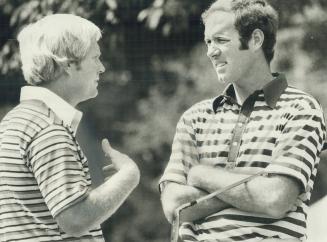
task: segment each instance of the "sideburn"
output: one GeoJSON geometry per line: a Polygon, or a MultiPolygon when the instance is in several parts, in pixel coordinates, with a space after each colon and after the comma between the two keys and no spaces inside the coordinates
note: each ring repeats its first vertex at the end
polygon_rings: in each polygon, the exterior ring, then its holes
{"type": "Polygon", "coordinates": [[[71,63],[76,65],[76,70],[79,70],[77,71],[81,70],[81,62],[79,61],[72,61],[71,63]]]}
{"type": "Polygon", "coordinates": [[[248,50],[249,49],[248,42],[250,40],[248,40],[244,38],[240,37],[239,39],[240,43],[239,50],[248,50]]]}

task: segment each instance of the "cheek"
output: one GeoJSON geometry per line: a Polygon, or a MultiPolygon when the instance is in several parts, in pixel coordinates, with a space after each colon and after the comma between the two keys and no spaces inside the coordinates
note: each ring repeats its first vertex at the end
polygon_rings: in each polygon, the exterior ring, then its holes
{"type": "Polygon", "coordinates": [[[94,65],[90,64],[86,70],[85,73],[87,75],[93,75],[95,69],[94,65]]]}
{"type": "Polygon", "coordinates": [[[234,52],[230,54],[231,58],[231,61],[234,69],[238,68],[247,64],[245,63],[249,61],[247,58],[243,58],[245,57],[244,55],[240,55],[240,53],[238,52],[234,52]]]}

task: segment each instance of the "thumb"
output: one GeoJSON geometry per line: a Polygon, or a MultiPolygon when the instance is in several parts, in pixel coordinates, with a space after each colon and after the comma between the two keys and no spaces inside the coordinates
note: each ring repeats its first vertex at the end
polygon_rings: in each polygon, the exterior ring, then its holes
{"type": "Polygon", "coordinates": [[[109,140],[108,142],[108,138],[107,140],[106,138],[102,140],[102,149],[105,154],[106,157],[110,157],[111,156],[112,148],[110,145],[109,140]]]}

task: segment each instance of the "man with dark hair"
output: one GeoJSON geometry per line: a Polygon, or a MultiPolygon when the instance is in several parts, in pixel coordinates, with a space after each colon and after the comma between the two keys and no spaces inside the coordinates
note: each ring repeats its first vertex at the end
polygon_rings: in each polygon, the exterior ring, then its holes
{"type": "Polygon", "coordinates": [[[276,11],[264,0],[218,0],[212,4],[208,10],[203,13],[202,17],[205,28],[205,42],[208,49],[207,53],[217,74],[219,82],[229,83],[222,95],[196,104],[184,113],[178,122],[170,159],[160,182],[160,186],[163,209],[168,221],[173,222],[174,212],[179,206],[234,183],[259,172],[264,174],[216,196],[212,199],[184,210],[181,215],[182,224],[179,231],[182,241],[217,241],[221,242],[240,241],[254,242],[259,241],[303,241],[306,237],[306,217],[308,204],[312,190],[322,147],[326,134],[325,125],[322,110],[318,102],[311,96],[295,88],[288,85],[284,75],[271,72],[270,63],[273,57],[278,21],[276,11]]]}

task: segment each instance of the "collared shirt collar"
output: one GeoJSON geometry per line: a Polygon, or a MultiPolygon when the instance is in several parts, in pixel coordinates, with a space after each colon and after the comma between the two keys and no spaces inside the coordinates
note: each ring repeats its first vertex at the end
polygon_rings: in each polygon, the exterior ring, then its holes
{"type": "Polygon", "coordinates": [[[270,82],[266,84],[263,88],[264,96],[267,103],[271,108],[275,108],[276,104],[280,97],[287,87],[288,85],[286,78],[284,74],[274,73],[273,72],[274,79],[270,82]]]}
{"type": "MultiPolygon", "coordinates": [[[[264,86],[262,89],[264,96],[266,102],[270,108],[274,108],[275,107],[278,100],[286,88],[288,84],[286,78],[284,74],[274,73],[273,72],[274,79],[264,86]]],[[[229,84],[225,89],[223,92],[223,94],[214,99],[213,104],[213,110],[216,111],[218,107],[222,105],[226,100],[230,100],[233,103],[237,103],[237,97],[233,84],[229,84]]]]}
{"type": "Polygon", "coordinates": [[[23,86],[21,92],[20,101],[29,100],[38,100],[43,102],[62,120],[64,124],[70,126],[76,134],[77,129],[82,117],[82,112],[76,109],[68,103],[63,99],[53,92],[46,88],[33,86],[23,86]]]}

